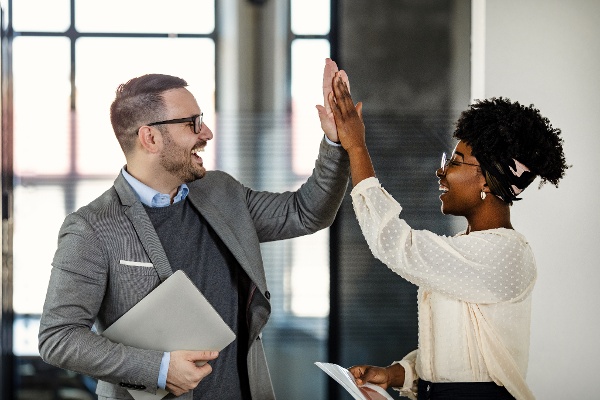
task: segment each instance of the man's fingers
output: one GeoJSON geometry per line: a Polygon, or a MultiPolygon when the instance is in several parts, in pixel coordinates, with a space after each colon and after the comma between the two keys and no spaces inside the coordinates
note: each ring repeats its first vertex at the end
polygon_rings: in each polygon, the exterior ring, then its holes
{"type": "MultiPolygon", "coordinates": [[[[336,62],[330,58],[327,58],[326,61],[326,66],[330,67],[329,68],[330,76],[331,79],[335,73],[338,72],[338,67],[336,62]]],[[[330,84],[331,80],[329,80],[329,82],[330,84]]]]}
{"type": "Polygon", "coordinates": [[[210,364],[206,363],[202,364],[204,365],[199,366],[198,371],[200,374],[200,380],[204,379],[207,376],[212,372],[212,367],[210,364]]]}
{"type": "Polygon", "coordinates": [[[330,92],[327,99],[328,100],[327,103],[329,104],[330,108],[334,113],[335,115],[335,110],[337,110],[337,106],[335,102],[335,97],[334,92],[330,92]]]}
{"type": "Polygon", "coordinates": [[[217,351],[173,351],[171,354],[169,369],[167,375],[167,389],[178,396],[189,391],[194,389],[198,383],[212,372],[212,366],[206,362],[217,358],[219,354],[217,351]]]}
{"type": "Polygon", "coordinates": [[[336,63],[332,60],[328,58],[327,60],[326,58],[326,63],[324,68],[323,79],[323,83],[322,85],[324,92],[330,90],[332,85],[332,80],[336,72],[338,72],[338,68],[336,63]]]}
{"type": "Polygon", "coordinates": [[[329,104],[335,120],[339,120],[341,117],[341,112],[335,100],[335,97],[333,92],[331,92],[328,98],[328,102],[329,104]]]}
{"type": "Polygon", "coordinates": [[[205,361],[212,360],[217,358],[219,354],[217,351],[189,351],[187,355],[187,358],[191,361],[197,362],[198,361],[205,361]]]}
{"type": "Polygon", "coordinates": [[[324,69],[322,86],[324,101],[324,107],[327,114],[330,110],[328,99],[329,94],[333,91],[332,85],[334,77],[338,70],[337,64],[331,59],[327,57],[324,69]]]}

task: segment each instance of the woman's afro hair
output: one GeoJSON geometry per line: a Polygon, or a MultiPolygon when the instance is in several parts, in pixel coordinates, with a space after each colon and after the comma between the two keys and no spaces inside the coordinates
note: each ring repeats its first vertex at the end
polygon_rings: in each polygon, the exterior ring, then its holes
{"type": "Polygon", "coordinates": [[[532,105],[528,107],[522,105],[509,99],[500,97],[483,100],[478,100],[466,110],[462,112],[457,122],[454,137],[471,146],[473,155],[477,158],[492,161],[515,159],[528,167],[530,171],[541,178],[540,186],[548,181],[557,187],[567,168],[562,145],[561,130],[553,127],[548,119],[541,116],[539,110],[532,105]]]}

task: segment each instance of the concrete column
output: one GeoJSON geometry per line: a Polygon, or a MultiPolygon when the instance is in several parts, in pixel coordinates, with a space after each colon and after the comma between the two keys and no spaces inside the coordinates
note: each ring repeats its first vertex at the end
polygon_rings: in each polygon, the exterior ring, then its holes
{"type": "MultiPolygon", "coordinates": [[[[246,0],[223,0],[217,3],[218,34],[217,45],[217,105],[219,144],[217,150],[219,163],[218,168],[228,171],[246,182],[273,182],[272,174],[282,170],[287,162],[283,151],[272,152],[276,147],[289,141],[288,117],[289,95],[287,71],[288,57],[288,2],[284,0],[269,0],[259,5],[246,0]]],[[[283,177],[275,177],[278,182],[283,177]]]]}

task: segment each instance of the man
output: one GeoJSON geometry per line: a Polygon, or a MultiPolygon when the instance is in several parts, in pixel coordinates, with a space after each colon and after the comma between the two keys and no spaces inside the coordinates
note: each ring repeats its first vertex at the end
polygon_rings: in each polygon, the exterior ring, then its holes
{"type": "Polygon", "coordinates": [[[198,154],[214,135],[203,122],[201,110],[182,79],[165,75],[152,74],[132,79],[118,88],[111,110],[111,122],[127,162],[111,188],[96,200],[66,217],[61,229],[40,326],[39,345],[41,357],[48,363],[97,378],[99,399],[130,399],[128,388],[154,393],[159,388],[166,388],[172,397],[184,395],[188,399],[275,399],[260,336],[270,314],[270,305],[259,243],[310,234],[331,224],[342,200],[348,181],[348,156],[337,143],[335,124],[327,100],[337,65],[327,59],[324,74],[324,106],[317,106],[325,135],[313,174],[298,191],[282,193],[258,192],[246,187],[224,172],[206,171],[198,154]],[[93,325],[101,333],[175,271],[180,269],[185,272],[237,335],[236,340],[220,352],[184,351],[163,352],[134,348],[115,343],[91,331],[93,325]],[[199,368],[195,361],[210,361],[199,368]]]}

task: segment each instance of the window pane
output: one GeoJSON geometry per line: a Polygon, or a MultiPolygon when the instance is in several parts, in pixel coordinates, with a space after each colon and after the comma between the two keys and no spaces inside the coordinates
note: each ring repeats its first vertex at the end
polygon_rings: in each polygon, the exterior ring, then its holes
{"type": "Polygon", "coordinates": [[[97,180],[82,180],[72,183],[76,186],[75,190],[74,211],[88,204],[100,196],[113,185],[115,179],[104,180],[101,179],[97,180]]]}
{"type": "Polygon", "coordinates": [[[8,11],[9,9],[8,4],[8,0],[0,0],[0,6],[2,10],[2,23],[4,27],[8,26],[8,11]]]}
{"type": "Polygon", "coordinates": [[[327,317],[329,313],[329,229],[325,229],[316,233],[293,239],[291,278],[291,310],[294,315],[301,317],[327,317]]]}
{"type": "MultiPolygon", "coordinates": [[[[112,185],[113,180],[95,180],[91,181],[69,182],[64,185],[19,186],[15,187],[15,220],[19,222],[14,225],[13,290],[13,308],[16,314],[35,315],[41,314],[51,270],[51,263],[55,252],[59,229],[67,213],[72,211],[65,208],[68,196],[74,196],[72,207],[77,209],[98,197],[112,185]],[[44,202],[44,207],[39,207],[41,198],[44,202]],[[35,251],[31,250],[34,245],[35,251]]],[[[14,326],[14,337],[13,350],[16,355],[37,355],[37,334],[39,327],[39,319],[16,318],[14,326]]]]}
{"type": "MultiPolygon", "coordinates": [[[[40,321],[39,317],[17,315],[14,320],[13,327],[13,353],[17,356],[35,356],[39,355],[38,346],[38,334],[40,325],[40,321]]],[[[29,370],[24,373],[27,374],[29,370]]]]}
{"type": "MultiPolygon", "coordinates": [[[[77,163],[79,172],[85,174],[116,174],[125,163],[125,159],[112,130],[109,115],[110,105],[114,98],[116,88],[130,79],[148,73],[163,73],[180,77],[188,81],[190,91],[194,94],[204,114],[204,121],[209,127],[214,124],[215,66],[215,47],[212,39],[164,38],[83,38],[78,40],[76,48],[77,60],[77,76],[76,80],[77,92],[78,128],[77,163]],[[99,74],[98,60],[113,60],[103,63],[99,74]]],[[[215,141],[212,140],[202,157],[207,168],[214,168],[215,141]]]]}
{"type": "Polygon", "coordinates": [[[331,6],[329,0],[291,0],[291,28],[293,33],[297,35],[325,35],[329,33],[330,29],[330,14],[331,6]]]}
{"type": "MultiPolygon", "coordinates": [[[[151,33],[159,32],[168,33],[212,33],[215,26],[215,19],[214,0],[197,0],[193,1],[185,0],[108,0],[98,1],[83,0],[75,2],[76,29],[82,32],[128,32],[151,33]]],[[[161,53],[155,53],[158,59],[161,53]]]]}
{"type": "Polygon", "coordinates": [[[293,41],[291,52],[292,59],[291,74],[293,141],[293,171],[300,175],[309,175],[314,165],[309,160],[314,160],[314,155],[318,153],[318,147],[322,138],[319,120],[315,106],[317,104],[323,104],[322,88],[322,79],[325,60],[330,54],[330,46],[328,40],[314,39],[298,39],[293,41]]]}
{"type": "Polygon", "coordinates": [[[66,31],[69,27],[70,23],[70,0],[12,0],[13,14],[13,28],[17,31],[39,31],[62,32],[66,31]]]}
{"type": "Polygon", "coordinates": [[[13,307],[16,314],[41,314],[50,275],[51,264],[56,248],[58,232],[65,216],[65,203],[64,190],[59,185],[50,185],[46,186],[16,186],[14,194],[14,218],[13,265],[13,307]],[[39,206],[43,201],[43,207],[39,206]]]}
{"type": "Polygon", "coordinates": [[[13,43],[14,122],[14,166],[16,175],[59,174],[68,172],[70,161],[69,155],[70,121],[70,44],[68,39],[60,37],[16,37],[13,43]]]}

